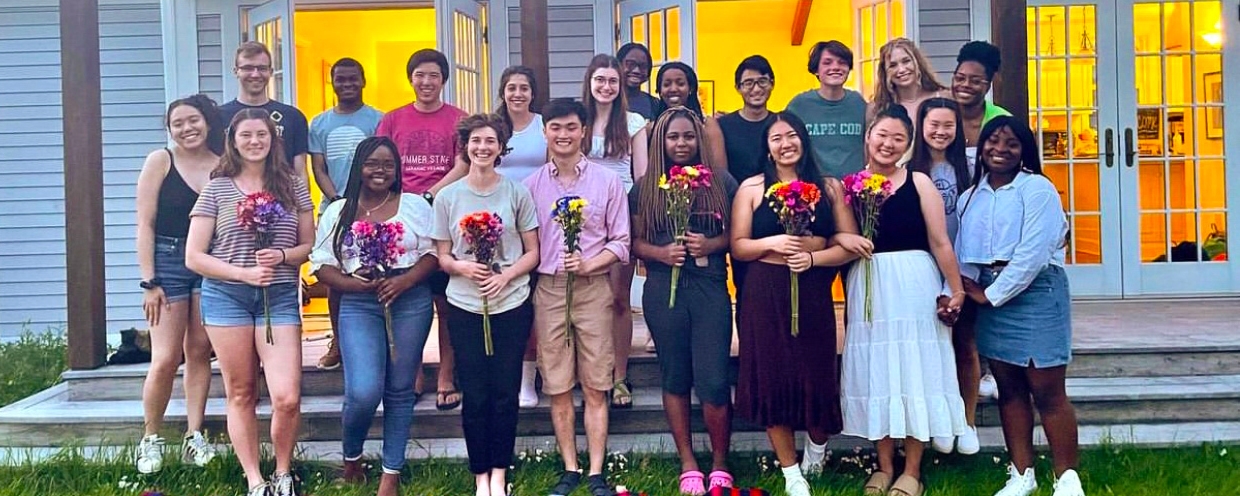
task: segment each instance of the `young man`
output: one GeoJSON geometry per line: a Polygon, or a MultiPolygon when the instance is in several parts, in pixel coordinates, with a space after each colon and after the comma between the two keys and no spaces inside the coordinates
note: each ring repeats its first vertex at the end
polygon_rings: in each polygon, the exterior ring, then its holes
{"type": "MultiPolygon", "coordinates": [[[[754,146],[758,143],[767,143],[763,133],[773,116],[767,106],[775,81],[773,70],[768,60],[760,55],[754,55],[742,60],[735,72],[735,88],[742,97],[745,105],[741,109],[718,118],[718,122],[723,134],[729,172],[738,183],[763,172],[765,146],[754,146]]],[[[731,258],[733,284],[737,288],[736,295],[740,294],[746,267],[744,263],[731,258]]]]}
{"type": "Polygon", "coordinates": [[[801,93],[793,98],[786,110],[804,121],[811,138],[811,147],[817,164],[824,175],[839,178],[860,170],[865,166],[864,145],[866,102],[860,94],[844,87],[853,67],[853,55],[850,49],[839,41],[818,42],[812,49],[808,65],[808,72],[816,75],[820,84],[819,88],[801,93]]]}
{"type": "MultiPolygon", "coordinates": [[[[442,91],[449,78],[450,68],[444,53],[431,49],[423,49],[414,53],[407,62],[406,73],[416,94],[416,100],[385,115],[380,122],[375,135],[388,137],[396,143],[401,158],[403,192],[420,194],[431,203],[438,190],[466,175],[468,168],[457,150],[456,124],[467,115],[460,109],[441,100],[442,91]]],[[[440,358],[436,405],[441,410],[451,410],[460,405],[461,397],[454,384],[455,363],[445,318],[439,318],[438,331],[440,358]]],[[[443,272],[436,272],[429,281],[435,296],[436,311],[441,316],[446,315],[447,301],[444,296],[448,278],[443,272]]]]}
{"type": "Polygon", "coordinates": [[[615,356],[611,330],[613,317],[610,305],[613,297],[608,275],[611,265],[628,261],[630,246],[629,211],[625,189],[618,175],[602,166],[591,163],[581,152],[581,144],[586,135],[586,112],[581,103],[568,99],[556,99],[543,109],[544,127],[551,161],[525,180],[536,205],[540,225],[545,227],[539,230],[540,261],[534,299],[534,331],[537,338],[538,362],[543,378],[543,390],[551,399],[552,420],[559,450],[564,458],[565,471],[550,492],[551,496],[567,496],[580,484],[582,475],[577,458],[573,389],[580,382],[585,400],[585,426],[589,453],[588,482],[591,495],[612,494],[603,474],[607,438],[609,406],[606,393],[611,389],[615,356]],[[556,200],[569,195],[579,196],[585,201],[579,251],[566,252],[563,231],[553,220],[556,200]],[[570,274],[574,275],[572,301],[566,310],[566,291],[570,274]]]}
{"type": "MultiPolygon", "coordinates": [[[[317,116],[311,121],[309,139],[309,150],[315,182],[322,193],[320,212],[330,203],[342,197],[346,190],[355,149],[362,140],[374,135],[383,113],[363,103],[362,94],[365,84],[364,70],[359,62],[351,58],[342,58],[331,67],[330,72],[332,86],[337,98],[337,104],[317,116]]],[[[337,317],[339,306],[339,295],[329,291],[328,296],[329,312],[333,330],[332,338],[327,353],[318,361],[318,369],[333,370],[341,365],[337,337],[337,317]]]]}
{"type": "MultiPolygon", "coordinates": [[[[272,119],[275,123],[276,131],[282,141],[286,158],[298,176],[304,180],[308,178],[306,159],[308,148],[308,130],[307,119],[301,111],[293,107],[269,98],[267,91],[273,72],[271,53],[264,44],[254,41],[250,41],[240,44],[235,53],[233,71],[239,83],[239,89],[237,98],[219,107],[223,125],[228,126],[235,115],[242,110],[248,108],[261,108],[270,113],[272,119]]],[[[223,149],[223,142],[212,148],[219,153],[223,149]]]]}
{"type": "Polygon", "coordinates": [[[642,90],[642,86],[649,81],[653,62],[647,47],[637,43],[627,43],[618,49],[616,56],[622,64],[626,99],[629,111],[639,114],[648,121],[653,122],[657,117],[661,102],[656,98],[642,90]]]}

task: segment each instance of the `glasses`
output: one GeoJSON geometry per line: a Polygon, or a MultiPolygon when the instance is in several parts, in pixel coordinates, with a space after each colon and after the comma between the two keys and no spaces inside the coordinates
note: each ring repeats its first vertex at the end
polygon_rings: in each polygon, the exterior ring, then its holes
{"type": "Polygon", "coordinates": [[[242,65],[244,66],[235,67],[237,71],[244,74],[253,73],[258,72],[256,73],[265,74],[272,72],[272,67],[268,65],[242,65]]]}
{"type": "Polygon", "coordinates": [[[645,69],[649,70],[650,66],[643,62],[632,60],[623,60],[623,66],[626,70],[645,69]]]}
{"type": "Polygon", "coordinates": [[[740,84],[740,88],[745,91],[748,91],[752,89],[756,86],[761,89],[768,89],[772,86],[773,82],[770,78],[763,77],[763,78],[743,80],[740,84]]]}
{"type": "Polygon", "coordinates": [[[592,78],[593,84],[602,85],[619,85],[619,78],[610,78],[602,76],[597,76],[592,78]]]}
{"type": "Polygon", "coordinates": [[[393,161],[372,161],[368,160],[363,163],[363,168],[372,170],[393,171],[396,169],[396,163],[393,161]]]}
{"type": "Polygon", "coordinates": [[[990,84],[991,81],[982,77],[974,76],[968,76],[963,74],[955,73],[952,79],[953,84],[966,84],[970,86],[978,87],[990,84]]]}

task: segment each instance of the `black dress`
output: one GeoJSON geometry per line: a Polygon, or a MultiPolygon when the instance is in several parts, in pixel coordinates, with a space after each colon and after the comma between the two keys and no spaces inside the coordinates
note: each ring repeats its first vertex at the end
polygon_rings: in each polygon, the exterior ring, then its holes
{"type": "MultiPolygon", "coordinates": [[[[745,285],[742,290],[738,329],[740,362],[736,406],[738,415],[760,426],[787,426],[797,430],[820,429],[834,435],[842,430],[835,311],[831,289],[837,272],[836,268],[814,267],[799,275],[800,320],[798,337],[791,336],[790,271],[787,266],[760,262],[748,263],[745,285]]],[[[765,200],[754,210],[751,239],[757,239],[785,233],[776,214],[765,200]]],[[[813,235],[829,238],[836,232],[830,203],[825,194],[816,207],[816,217],[810,228],[813,235]]]]}

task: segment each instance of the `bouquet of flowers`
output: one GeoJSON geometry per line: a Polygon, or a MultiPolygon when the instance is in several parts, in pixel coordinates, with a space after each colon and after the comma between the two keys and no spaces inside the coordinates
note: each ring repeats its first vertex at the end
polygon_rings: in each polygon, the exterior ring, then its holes
{"type": "MultiPolygon", "coordinates": [[[[809,227],[815,218],[815,207],[822,197],[819,188],[812,182],[795,180],[788,182],[779,182],[770,186],[765,195],[771,208],[775,211],[787,235],[802,236],[809,234],[809,227]]],[[[791,300],[791,333],[794,337],[799,335],[799,282],[798,273],[792,271],[790,280],[791,300]]]]}
{"type": "MultiPolygon", "coordinates": [[[[344,234],[345,255],[360,258],[361,267],[351,275],[364,280],[371,281],[384,278],[405,250],[400,244],[405,232],[403,224],[396,222],[385,222],[355,221],[348,232],[344,234]]],[[[389,305],[384,305],[385,321],[390,358],[395,361],[395,352],[391,313],[389,305]]]]}
{"type": "MultiPolygon", "coordinates": [[[[844,177],[843,183],[845,194],[845,200],[853,209],[860,223],[861,235],[872,241],[878,230],[879,213],[882,205],[893,193],[893,186],[890,180],[883,175],[864,170],[844,177]]],[[[867,322],[872,321],[872,291],[871,282],[873,278],[873,264],[867,260],[861,260],[865,267],[865,287],[864,316],[867,322]]]]}
{"type": "MultiPolygon", "coordinates": [[[[584,209],[588,204],[587,200],[578,196],[570,195],[556,200],[552,216],[553,220],[561,227],[564,237],[565,248],[570,253],[580,250],[580,237],[584,222],[584,209]]],[[[569,272],[567,276],[567,285],[565,297],[566,327],[567,345],[571,346],[573,342],[571,311],[573,296],[573,285],[575,278],[575,273],[569,272]]]]}
{"type": "MultiPolygon", "coordinates": [[[[666,194],[667,213],[672,222],[672,232],[674,243],[681,244],[687,231],[690,217],[692,200],[696,191],[710,187],[712,174],[710,168],[704,165],[694,166],[672,166],[667,174],[660,176],[659,186],[666,194]]],[[[672,266],[671,287],[669,299],[669,308],[674,308],[681,266],[672,266]]],[[[704,257],[698,257],[694,262],[699,266],[705,266],[707,261],[704,257]]]]}
{"type": "MultiPolygon", "coordinates": [[[[494,272],[499,273],[499,266],[493,262],[504,228],[502,220],[498,213],[482,211],[468,214],[458,222],[464,240],[469,246],[466,253],[474,255],[476,261],[488,267],[494,272]]],[[[488,299],[484,294],[483,299],[483,326],[485,353],[488,357],[494,355],[491,327],[489,317],[489,304],[488,299]]]]}
{"type": "MultiPolygon", "coordinates": [[[[274,240],[274,226],[290,215],[284,207],[270,192],[260,191],[247,195],[237,206],[237,220],[239,225],[243,230],[251,232],[255,237],[255,243],[258,250],[270,248],[274,240]]],[[[270,316],[270,308],[267,287],[262,288],[264,307],[266,339],[267,344],[273,344],[273,337],[270,316]]]]}

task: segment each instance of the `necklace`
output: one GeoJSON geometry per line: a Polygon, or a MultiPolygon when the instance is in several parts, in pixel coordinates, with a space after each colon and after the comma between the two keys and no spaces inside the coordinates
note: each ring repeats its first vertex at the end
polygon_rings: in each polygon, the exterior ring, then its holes
{"type": "Polygon", "coordinates": [[[359,204],[365,211],[366,217],[370,217],[372,212],[382,207],[389,201],[391,196],[391,192],[389,191],[382,202],[375,206],[370,208],[368,208],[361,204],[359,199],[359,204]]]}

